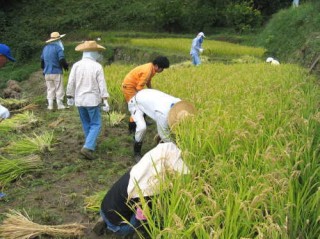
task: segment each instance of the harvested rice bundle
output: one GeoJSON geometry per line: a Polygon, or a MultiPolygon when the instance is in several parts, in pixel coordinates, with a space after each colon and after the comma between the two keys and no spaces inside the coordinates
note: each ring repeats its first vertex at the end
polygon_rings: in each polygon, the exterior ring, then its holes
{"type": "Polygon", "coordinates": [[[83,236],[84,232],[85,226],[77,223],[61,225],[43,225],[32,222],[32,221],[26,212],[24,212],[25,216],[20,212],[15,210],[10,210],[10,213],[5,214],[7,218],[4,220],[0,226],[0,238],[13,239],[27,239],[32,238],[43,235],[47,235],[57,237],[66,237],[66,238],[83,236]]]}
{"type": "Polygon", "coordinates": [[[7,99],[0,98],[0,104],[4,106],[10,110],[10,112],[13,110],[22,108],[29,104],[30,103],[26,100],[21,100],[9,98],[7,99]]]}
{"type": "Polygon", "coordinates": [[[105,117],[110,117],[107,119],[108,125],[109,125],[113,127],[114,126],[115,126],[119,125],[124,118],[125,118],[125,114],[119,113],[121,112],[113,111],[112,112],[108,112],[110,113],[105,117]]]}
{"type": "Polygon", "coordinates": [[[31,127],[37,124],[38,123],[38,119],[37,118],[32,112],[28,111],[25,112],[20,114],[17,114],[10,118],[5,120],[0,123],[0,136],[2,133],[6,133],[10,131],[17,130],[22,130],[26,128],[31,127]]]}
{"type": "Polygon", "coordinates": [[[29,110],[34,110],[38,108],[38,105],[34,104],[29,104],[21,108],[14,110],[9,111],[12,113],[17,113],[22,112],[27,110],[31,111],[29,110]]]}
{"type": "Polygon", "coordinates": [[[99,212],[101,204],[102,201],[105,194],[105,191],[100,191],[91,196],[87,197],[84,199],[85,203],[85,209],[89,211],[95,212],[99,212]]]}
{"type": "Polygon", "coordinates": [[[39,156],[35,155],[32,155],[24,158],[12,159],[7,159],[3,157],[0,156],[0,188],[1,188],[25,174],[39,169],[43,167],[43,163],[39,156]]]}
{"type": "Polygon", "coordinates": [[[53,139],[53,132],[45,132],[44,134],[38,135],[34,133],[34,137],[25,136],[22,139],[12,142],[1,151],[5,152],[9,154],[20,155],[27,155],[46,152],[47,151],[51,151],[51,147],[53,139]]]}

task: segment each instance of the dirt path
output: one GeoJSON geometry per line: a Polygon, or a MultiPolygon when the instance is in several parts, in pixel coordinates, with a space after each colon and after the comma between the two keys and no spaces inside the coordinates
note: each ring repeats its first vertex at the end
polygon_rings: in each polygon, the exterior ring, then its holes
{"type": "MultiPolygon", "coordinates": [[[[31,218],[38,223],[52,225],[78,222],[88,227],[84,238],[104,238],[96,236],[91,232],[91,228],[98,218],[98,213],[89,212],[85,210],[84,199],[100,191],[107,191],[112,184],[135,163],[132,156],[132,135],[128,134],[126,121],[117,126],[110,128],[104,115],[103,128],[98,141],[97,152],[98,159],[91,161],[86,160],[79,154],[84,138],[77,110],[75,107],[64,110],[48,111],[45,98],[45,87],[41,72],[35,72],[28,81],[22,83],[23,97],[31,99],[39,106],[33,113],[41,120],[39,126],[22,133],[26,134],[41,133],[47,131],[54,132],[54,145],[51,151],[41,155],[45,166],[41,171],[26,175],[11,184],[2,191],[8,195],[0,201],[0,213],[6,212],[10,209],[26,210],[31,218]]],[[[155,130],[152,125],[147,133],[146,142],[151,142],[143,147],[144,152],[152,148],[152,140],[155,130]]],[[[7,135],[6,141],[10,142],[11,138],[19,135],[7,135]]],[[[5,217],[0,216],[0,222],[5,217]]]]}

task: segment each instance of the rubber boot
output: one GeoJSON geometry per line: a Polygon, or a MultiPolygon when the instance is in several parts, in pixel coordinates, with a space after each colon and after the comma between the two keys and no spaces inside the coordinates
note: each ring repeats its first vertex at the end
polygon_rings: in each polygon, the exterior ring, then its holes
{"type": "Polygon", "coordinates": [[[57,100],[57,108],[60,109],[65,109],[65,105],[64,107],[62,100],[57,100]]]}
{"type": "Polygon", "coordinates": [[[53,100],[48,100],[48,110],[53,110],[53,100]]]}
{"type": "Polygon", "coordinates": [[[139,162],[142,157],[141,150],[142,146],[142,142],[136,142],[135,140],[134,147],[134,158],[136,162],[139,162]]]}
{"type": "Polygon", "coordinates": [[[136,123],[134,122],[129,122],[128,126],[129,132],[130,134],[135,133],[136,129],[136,123]]]}

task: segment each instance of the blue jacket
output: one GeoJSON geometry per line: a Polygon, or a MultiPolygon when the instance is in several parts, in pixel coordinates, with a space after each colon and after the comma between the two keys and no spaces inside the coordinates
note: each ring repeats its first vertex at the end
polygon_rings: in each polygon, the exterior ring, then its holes
{"type": "Polygon", "coordinates": [[[63,49],[59,45],[54,42],[49,44],[48,44],[44,47],[42,52],[41,59],[44,63],[44,67],[43,72],[45,74],[61,74],[63,73],[62,66],[61,66],[59,61],[65,58],[63,49]]]}
{"type": "Polygon", "coordinates": [[[193,39],[191,47],[190,54],[192,55],[196,54],[197,56],[199,53],[199,49],[202,48],[203,37],[201,36],[199,37],[197,37],[193,39]]]}

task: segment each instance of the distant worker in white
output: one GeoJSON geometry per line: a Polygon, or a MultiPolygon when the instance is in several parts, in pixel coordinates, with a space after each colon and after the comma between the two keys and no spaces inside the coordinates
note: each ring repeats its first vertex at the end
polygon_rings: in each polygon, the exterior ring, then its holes
{"type": "Polygon", "coordinates": [[[136,125],[135,137],[134,150],[135,160],[139,161],[141,157],[141,152],[142,142],[147,129],[145,120],[143,115],[145,114],[155,121],[157,126],[157,130],[162,142],[170,142],[170,130],[173,126],[181,121],[185,116],[193,115],[196,111],[195,107],[190,103],[157,90],[151,89],[144,89],[136,93],[135,97],[132,97],[128,103],[128,107],[136,125]]]}
{"type": "Polygon", "coordinates": [[[199,55],[203,52],[202,44],[205,37],[204,33],[203,32],[199,32],[197,36],[193,39],[191,47],[190,53],[192,60],[193,65],[195,65],[196,66],[201,64],[201,60],[199,55]]]}
{"type": "Polygon", "coordinates": [[[280,62],[279,61],[274,59],[275,58],[269,57],[266,59],[266,62],[271,64],[272,65],[280,65],[280,62]]]}

